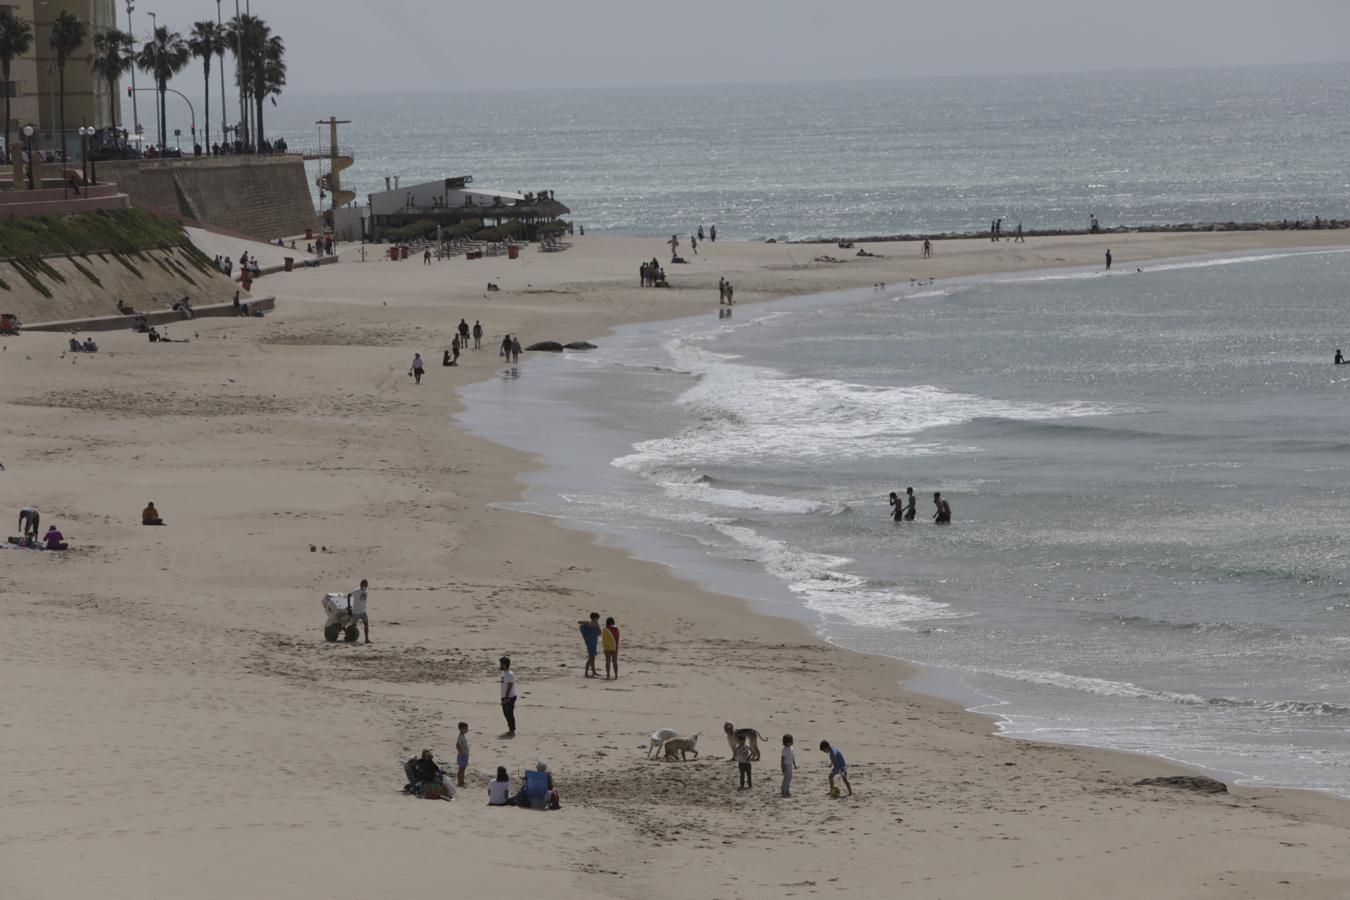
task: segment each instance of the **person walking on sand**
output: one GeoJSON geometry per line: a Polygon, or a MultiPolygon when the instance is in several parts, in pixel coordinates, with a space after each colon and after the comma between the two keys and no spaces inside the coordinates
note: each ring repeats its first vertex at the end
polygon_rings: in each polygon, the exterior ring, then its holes
{"type": "Polygon", "coordinates": [[[727,281],[725,287],[727,305],[734,305],[734,288],[731,282],[727,281]]]}
{"type": "Polygon", "coordinates": [[[515,705],[518,697],[516,677],[511,669],[511,661],[509,657],[504,656],[499,659],[500,676],[500,693],[502,710],[508,727],[508,735],[514,736],[516,732],[515,705]]]}
{"type": "Polygon", "coordinates": [[[503,337],[499,352],[499,357],[505,358],[509,363],[509,357],[511,349],[512,337],[508,334],[503,337]]]}
{"type": "Polygon", "coordinates": [[[949,503],[941,496],[940,492],[935,492],[933,497],[936,510],[934,516],[934,523],[940,525],[949,525],[951,522],[951,509],[949,503]]]}
{"type": "Polygon", "coordinates": [[[835,783],[836,776],[841,779],[850,796],[852,796],[852,791],[847,772],[847,764],[841,751],[837,748],[832,747],[829,741],[822,740],[819,746],[821,751],[825,752],[829,757],[831,768],[829,776],[829,785],[831,796],[835,796],[837,791],[835,783]]]}
{"type": "Polygon", "coordinates": [[[1016,243],[1020,242],[1025,244],[1025,240],[1022,223],[1019,221],[1016,227],[1014,242],[1016,243]]]}
{"type": "Polygon", "coordinates": [[[513,364],[518,364],[522,350],[518,337],[512,337],[511,344],[511,352],[513,364]]]}
{"type": "Polygon", "coordinates": [[[409,374],[414,377],[416,384],[420,384],[424,371],[424,365],[420,353],[415,353],[411,366],[409,374]]]}
{"type": "Polygon", "coordinates": [[[931,240],[926,239],[923,242],[922,247],[921,258],[932,258],[932,245],[931,240]]]}
{"type": "Polygon", "coordinates": [[[697,244],[697,238],[691,234],[690,239],[690,244],[693,255],[698,255],[697,244]]]}
{"type": "Polygon", "coordinates": [[[455,745],[456,749],[457,784],[460,788],[466,786],[465,775],[469,760],[468,723],[461,721],[458,725],[458,734],[455,745]]]}
{"type": "Polygon", "coordinates": [[[1110,249],[1108,248],[1105,253],[1105,270],[1110,272],[1112,265],[1112,254],[1110,249]]]}
{"type": "Polygon", "coordinates": [[[617,660],[619,645],[620,633],[613,617],[607,617],[605,627],[602,633],[602,647],[604,652],[606,665],[606,680],[610,680],[611,666],[613,672],[612,676],[616,681],[618,677],[618,664],[617,660]]]}
{"type": "Polygon", "coordinates": [[[453,358],[446,364],[452,366],[457,365],[458,356],[460,355],[461,344],[459,336],[457,335],[452,337],[451,352],[453,358]]]}
{"type": "Polygon", "coordinates": [[[744,790],[752,788],[752,751],[747,741],[747,736],[743,733],[738,736],[735,756],[738,764],[739,778],[739,789],[744,790]]]}
{"type": "Polygon", "coordinates": [[[581,620],[577,623],[585,645],[587,657],[584,669],[584,677],[590,678],[598,675],[596,668],[596,660],[601,631],[601,627],[599,623],[600,616],[596,611],[590,614],[589,621],[581,620]]]}
{"type": "Polygon", "coordinates": [[[671,248],[672,260],[678,255],[678,248],[680,243],[677,235],[672,234],[672,236],[668,242],[671,248]]]}
{"type": "Polygon", "coordinates": [[[472,331],[475,350],[481,349],[481,341],[483,334],[483,329],[479,320],[476,320],[472,331]]]}
{"type": "Polygon", "coordinates": [[[793,746],[794,739],[791,734],[784,734],[782,738],[781,767],[782,777],[781,796],[785,798],[791,796],[790,788],[795,770],[797,768],[793,746]]]}
{"type": "Polygon", "coordinates": [[[364,643],[371,643],[369,636],[369,621],[367,609],[368,593],[368,579],[362,579],[358,588],[347,595],[348,608],[354,622],[359,622],[363,625],[364,643]]]}
{"type": "Polygon", "coordinates": [[[467,349],[469,343],[470,333],[470,328],[466,320],[462,318],[457,328],[460,339],[461,347],[467,349]]]}

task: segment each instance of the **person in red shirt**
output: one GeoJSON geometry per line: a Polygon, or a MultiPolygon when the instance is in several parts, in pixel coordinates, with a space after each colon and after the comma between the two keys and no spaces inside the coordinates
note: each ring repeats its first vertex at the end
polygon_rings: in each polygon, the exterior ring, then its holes
{"type": "Polygon", "coordinates": [[[611,678],[611,667],[613,673],[612,678],[618,679],[618,664],[617,659],[619,644],[620,634],[613,617],[607,617],[605,627],[602,633],[602,643],[605,659],[607,681],[611,678]]]}

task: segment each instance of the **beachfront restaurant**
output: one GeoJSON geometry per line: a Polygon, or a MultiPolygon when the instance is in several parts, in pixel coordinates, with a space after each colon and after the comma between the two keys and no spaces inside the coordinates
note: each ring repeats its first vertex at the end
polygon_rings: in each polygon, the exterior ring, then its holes
{"type": "Polygon", "coordinates": [[[477,232],[492,230],[510,237],[528,240],[557,234],[567,227],[560,219],[571,211],[554,199],[552,190],[522,193],[472,188],[472,176],[463,176],[401,186],[396,178],[386,180],[387,190],[368,195],[370,240],[405,240],[411,237],[430,236],[440,229],[442,234],[451,230],[472,237],[477,232]]]}

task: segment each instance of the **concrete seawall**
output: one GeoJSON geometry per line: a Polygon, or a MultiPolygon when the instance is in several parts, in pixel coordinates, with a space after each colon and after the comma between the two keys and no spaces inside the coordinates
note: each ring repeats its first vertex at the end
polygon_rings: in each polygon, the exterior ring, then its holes
{"type": "Polygon", "coordinates": [[[115,181],[122,192],[130,196],[132,204],[184,219],[244,234],[265,241],[298,234],[317,225],[318,219],[313,204],[302,157],[295,155],[274,156],[241,156],[195,159],[173,159],[100,162],[97,166],[98,179],[115,181]]]}

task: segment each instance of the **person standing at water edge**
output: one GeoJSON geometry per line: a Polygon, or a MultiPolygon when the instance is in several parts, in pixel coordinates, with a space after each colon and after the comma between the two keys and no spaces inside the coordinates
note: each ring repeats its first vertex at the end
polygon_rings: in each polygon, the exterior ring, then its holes
{"type": "Polygon", "coordinates": [[[717,240],[717,227],[715,224],[710,227],[710,241],[715,243],[717,240]]]}
{"type": "Polygon", "coordinates": [[[1014,243],[1020,242],[1025,244],[1025,239],[1023,231],[1023,227],[1021,222],[1019,222],[1016,227],[1014,243]]]}
{"type": "Polygon", "coordinates": [[[508,734],[514,736],[516,732],[516,723],[514,711],[518,695],[516,677],[511,669],[511,661],[509,657],[504,656],[499,659],[501,704],[504,716],[508,726],[508,734]]]}
{"type": "Polygon", "coordinates": [[[1112,254],[1109,248],[1105,251],[1105,270],[1110,272],[1112,265],[1112,254]]]}
{"type": "Polygon", "coordinates": [[[598,674],[596,668],[596,660],[601,630],[598,613],[592,611],[588,621],[582,620],[577,623],[586,648],[587,657],[584,669],[584,677],[594,677],[598,674]]]}
{"type": "Polygon", "coordinates": [[[411,366],[409,374],[414,377],[416,384],[420,384],[424,371],[424,365],[420,353],[415,353],[411,366]]]}
{"type": "Polygon", "coordinates": [[[518,338],[519,337],[513,337],[511,340],[511,354],[513,364],[518,364],[522,348],[518,338]]]}
{"type": "Polygon", "coordinates": [[[948,525],[951,521],[951,508],[947,501],[941,496],[940,492],[935,492],[933,497],[936,510],[934,516],[934,523],[941,525],[948,525]]]}
{"type": "Polygon", "coordinates": [[[511,336],[508,334],[503,337],[499,352],[499,356],[508,360],[508,363],[511,349],[511,336]]]}

